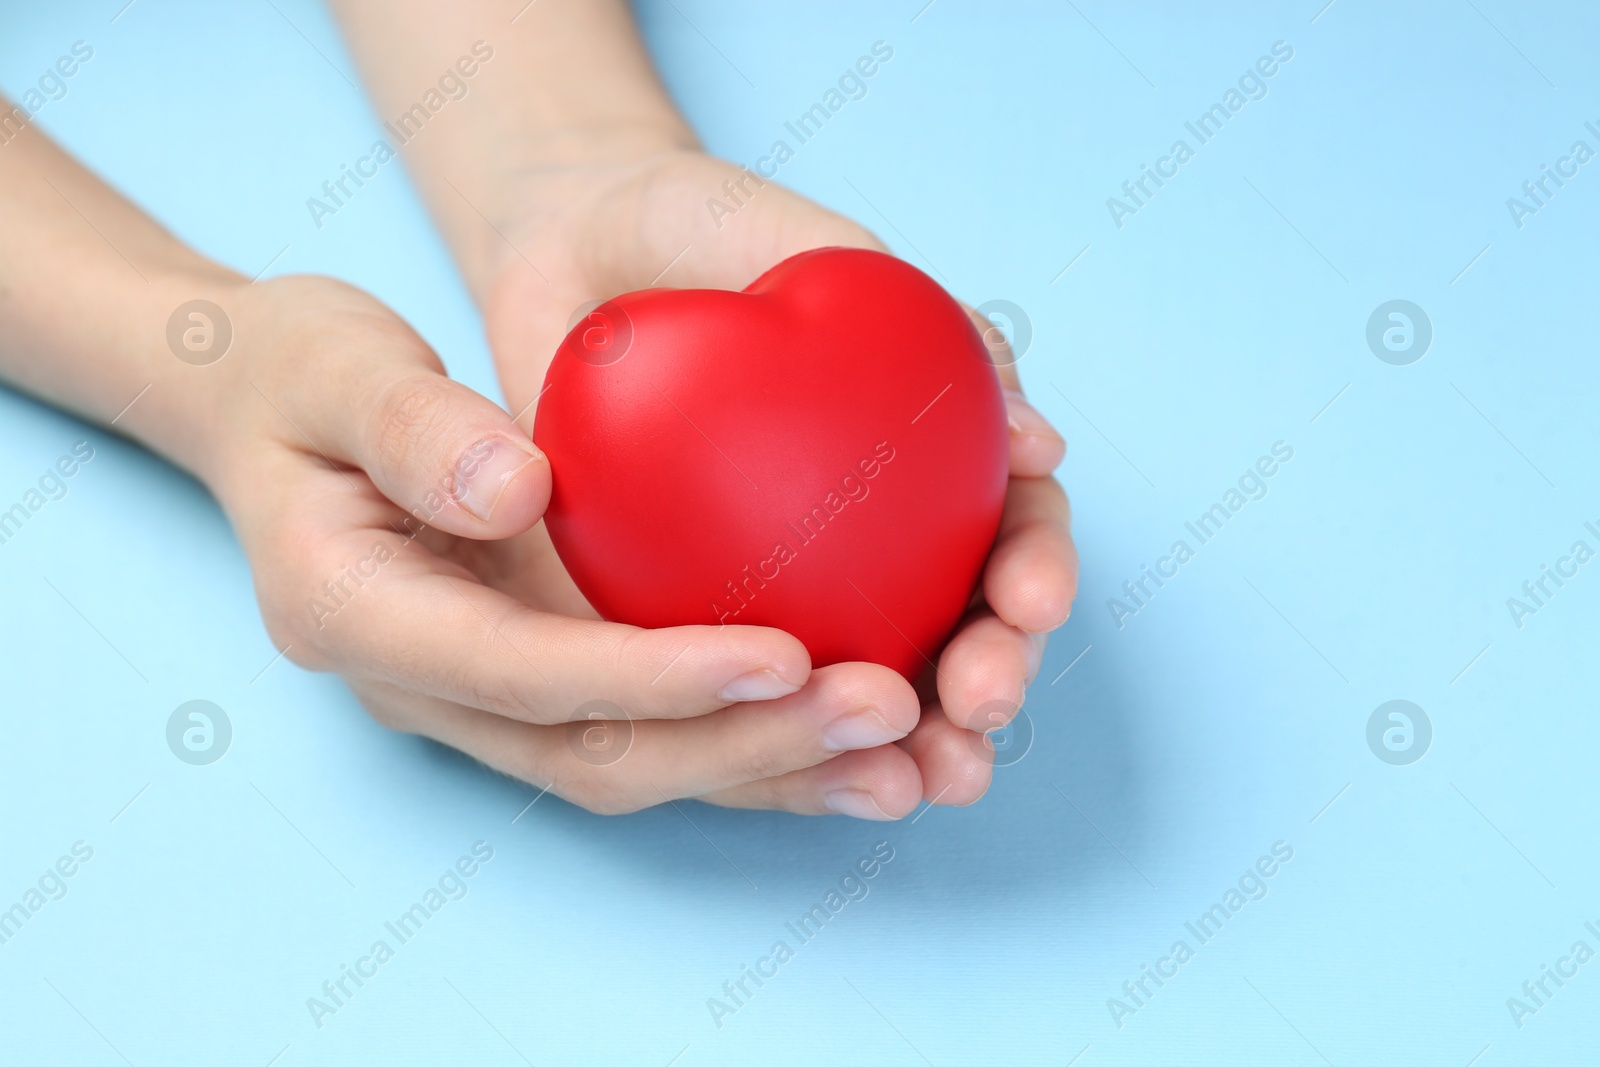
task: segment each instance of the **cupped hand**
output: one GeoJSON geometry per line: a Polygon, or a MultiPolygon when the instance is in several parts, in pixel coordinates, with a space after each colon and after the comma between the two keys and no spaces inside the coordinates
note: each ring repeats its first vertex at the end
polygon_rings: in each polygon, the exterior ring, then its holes
{"type": "MultiPolygon", "coordinates": [[[[888,250],[863,227],[756,175],[692,149],[611,153],[606,162],[545,168],[526,176],[504,227],[485,228],[484,241],[498,244],[498,266],[484,300],[487,328],[507,400],[529,428],[545,372],[559,342],[583,310],[612,295],[653,286],[741,289],[779,261],[806,249],[836,245],[888,250]]],[[[1046,633],[1064,623],[1076,590],[1077,564],[1066,497],[1051,473],[1064,456],[1065,442],[1024,398],[1009,349],[999,330],[974,314],[1005,392],[1010,422],[1010,480],[1000,529],[969,611],[925,678],[914,687],[868,663],[839,664],[816,672],[794,701],[827,684],[871,685],[912,715],[908,736],[788,769],[769,761],[773,774],[700,792],[700,799],[729,806],[778,807],[807,813],[827,809],[818,799],[842,788],[893,818],[909,812],[908,797],[944,804],[970,804],[984,794],[991,780],[993,748],[984,734],[1008,723],[1021,707],[1027,686],[1040,667],[1046,633]]],[[[539,588],[561,589],[560,610],[593,617],[566,577],[541,525],[526,545],[539,588]]],[[[766,704],[728,712],[745,718],[766,713],[766,704]]],[[[712,629],[694,639],[714,641],[712,629]]]]}
{"type": "Polygon", "coordinates": [[[549,463],[500,406],[447,378],[437,357],[403,321],[368,295],[328,279],[293,277],[242,288],[228,302],[235,326],[235,347],[217,367],[226,436],[205,467],[249,557],[269,634],[288,658],[310,669],[339,672],[373,716],[390,727],[434,738],[598,813],[624,812],[678,798],[725,794],[730,789],[772,808],[883,818],[905,814],[917,804],[916,781],[884,771],[876,751],[915,728],[919,706],[902,679],[886,668],[858,665],[813,670],[800,642],[777,630],[745,626],[642,629],[595,619],[555,560],[539,521],[551,490],[549,463]]]}

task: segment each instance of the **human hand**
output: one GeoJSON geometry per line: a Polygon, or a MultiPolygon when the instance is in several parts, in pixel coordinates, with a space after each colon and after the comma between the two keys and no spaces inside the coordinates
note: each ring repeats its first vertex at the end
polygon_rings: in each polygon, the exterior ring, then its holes
{"type": "MultiPolygon", "coordinates": [[[[512,197],[509,217],[484,240],[500,245],[484,301],[487,328],[508,401],[527,427],[550,359],[580,309],[618,293],[655,286],[740,289],[783,258],[812,247],[843,245],[888,250],[864,228],[775,184],[758,182],[740,168],[685,147],[642,146],[635,152],[612,142],[598,163],[571,162],[527,172],[512,197]],[[708,211],[708,197],[741,205],[731,217],[708,211]]],[[[972,606],[928,675],[899,696],[926,704],[909,736],[894,744],[700,795],[710,803],[817,810],[816,797],[857,775],[890,815],[905,814],[893,799],[916,795],[938,804],[970,804],[985,792],[992,776],[992,751],[981,734],[1004,725],[1017,713],[1042,657],[1045,633],[1065,622],[1075,590],[1077,570],[1065,495],[1050,474],[1063,458],[1064,441],[1023,398],[1013,360],[998,329],[973,315],[997,366],[1011,422],[1011,478],[1000,529],[972,606]]],[[[561,586],[567,603],[581,604],[540,526],[532,536],[543,583],[561,586]]],[[[825,670],[841,677],[871,676],[871,664],[842,664],[825,670]]]]}
{"type": "Polygon", "coordinates": [[[232,519],[249,558],[268,631],[287,657],[307,668],[339,672],[372,715],[390,727],[431,737],[598,813],[626,812],[672,799],[735,792],[763,806],[879,817],[907,812],[918,802],[914,779],[885,777],[872,750],[907,734],[917,722],[918,704],[902,679],[886,668],[863,664],[813,670],[799,641],[772,628],[695,626],[648,630],[596,620],[561,570],[538,523],[550,491],[550,465],[501,407],[444,376],[439,359],[405,323],[368,295],[329,279],[290,277],[238,288],[223,298],[233,315],[235,347],[214,369],[224,435],[200,468],[232,519]]]}

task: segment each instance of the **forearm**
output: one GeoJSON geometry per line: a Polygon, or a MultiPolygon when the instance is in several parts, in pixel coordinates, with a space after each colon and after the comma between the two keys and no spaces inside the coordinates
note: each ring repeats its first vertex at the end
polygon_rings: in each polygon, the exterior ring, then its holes
{"type": "Polygon", "coordinates": [[[694,135],[671,102],[654,71],[624,0],[539,0],[518,12],[519,3],[466,0],[445,4],[411,0],[334,0],[333,4],[382,118],[395,127],[389,132],[410,167],[475,295],[482,301],[500,265],[518,253],[501,237],[530,181],[566,165],[632,159],[651,152],[697,145],[694,135]],[[420,126],[396,124],[432,91],[446,102],[420,126]],[[471,49],[479,41],[493,56],[481,63],[471,49]]]}
{"type": "MultiPolygon", "coordinates": [[[[179,306],[194,299],[209,299],[225,307],[244,279],[196,254],[63,152],[31,124],[0,145],[0,379],[93,421],[110,424],[205,478],[218,410],[213,398],[220,369],[179,360],[168,343],[168,321],[179,306]]],[[[9,113],[11,105],[0,99],[0,112],[9,113]]]]}

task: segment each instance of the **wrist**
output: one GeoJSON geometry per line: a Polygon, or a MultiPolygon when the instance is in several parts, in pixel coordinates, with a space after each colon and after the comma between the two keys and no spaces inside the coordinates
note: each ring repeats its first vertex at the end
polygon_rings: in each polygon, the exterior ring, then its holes
{"type": "Polygon", "coordinates": [[[245,279],[193,252],[70,159],[37,127],[29,125],[0,152],[0,218],[4,218],[5,240],[0,242],[0,378],[75,414],[129,436],[188,469],[203,473],[207,443],[220,431],[212,392],[222,373],[214,365],[232,344],[225,311],[245,279]]]}
{"type": "Polygon", "coordinates": [[[236,426],[233,397],[243,376],[241,326],[252,287],[245,278],[206,262],[151,276],[137,308],[130,315],[133,335],[141,340],[129,361],[133,374],[117,376],[126,398],[103,413],[103,420],[190,472],[215,492],[223,443],[236,426]]]}
{"type": "MultiPolygon", "coordinates": [[[[399,137],[402,152],[481,306],[491,277],[516,250],[506,247],[523,216],[525,189],[553,169],[615,164],[661,152],[694,149],[698,144],[654,70],[626,0],[583,0],[579,3],[521,5],[511,21],[493,0],[462,0],[449,4],[395,4],[381,0],[333,0],[354,55],[368,75],[380,113],[393,116],[417,114],[417,90],[437,80],[436,103],[424,102],[425,113],[438,112],[445,95],[461,102],[413,136],[399,137]]],[[[524,244],[520,252],[537,263],[539,250],[524,244]]],[[[400,122],[409,135],[416,125],[400,122]]]]}

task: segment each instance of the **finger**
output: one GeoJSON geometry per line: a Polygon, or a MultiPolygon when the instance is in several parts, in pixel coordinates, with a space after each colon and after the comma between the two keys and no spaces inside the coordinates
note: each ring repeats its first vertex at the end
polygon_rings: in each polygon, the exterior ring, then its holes
{"type": "Polygon", "coordinates": [[[552,470],[544,455],[497,404],[441,374],[387,365],[373,370],[351,403],[364,416],[342,421],[333,443],[342,457],[362,468],[385,495],[423,523],[456,535],[479,539],[500,539],[523,532],[539,520],[549,500],[552,470]]]}
{"type": "Polygon", "coordinates": [[[1065,455],[1066,443],[1049,421],[1025,399],[1016,365],[1017,359],[1002,329],[968,305],[962,304],[980,334],[1001,383],[1007,412],[1010,435],[1010,472],[1013,477],[1038,477],[1048,475],[1058,467],[1065,455]]]}
{"type": "Polygon", "coordinates": [[[988,353],[989,358],[1004,389],[1021,393],[1020,377],[1016,368],[1017,358],[1002,328],[962,300],[961,305],[977,330],[988,353]]]}
{"type": "Polygon", "coordinates": [[[1010,435],[1010,474],[1014,477],[1044,477],[1049,475],[1060,465],[1066,454],[1066,442],[1045,417],[1028,402],[1020,389],[1004,389],[1010,435]]]}
{"type": "Polygon", "coordinates": [[[1077,588],[1078,558],[1070,534],[1070,509],[1062,488],[1052,478],[1013,478],[1010,482],[996,542],[985,568],[983,583],[985,600],[1003,622],[1029,633],[1042,633],[1059,627],[1068,617],[1077,588]]]}
{"type": "Polygon", "coordinates": [[[982,797],[992,781],[993,749],[983,735],[957,727],[936,703],[923,709],[920,721],[911,734],[898,745],[915,760],[922,782],[924,799],[931,804],[961,806],[972,804],[982,797]]]}
{"type": "Polygon", "coordinates": [[[776,629],[746,626],[687,626],[651,630],[542,612],[476,582],[469,573],[414,546],[388,560],[356,570],[377,575],[346,594],[345,604],[320,616],[310,638],[329,650],[339,672],[382,680],[438,698],[536,724],[582,720],[597,701],[639,718],[679,718],[701,715],[733,703],[776,699],[801,689],[810,674],[809,654],[797,639],[776,629]]]}
{"type": "Polygon", "coordinates": [[[905,735],[918,721],[919,710],[906,682],[893,672],[870,664],[842,664],[819,671],[805,691],[782,700],[736,708],[686,721],[591,721],[549,726],[532,725],[383,684],[357,683],[364,700],[385,725],[431,737],[459,749],[501,771],[540,784],[590,810],[608,814],[633,811],[666,801],[715,792],[828,762],[841,751],[892,750],[891,742],[905,735]]]}
{"type": "Polygon", "coordinates": [[[724,807],[782,810],[805,815],[840,814],[871,821],[888,821],[902,818],[914,811],[922,796],[921,777],[915,762],[902,748],[891,746],[842,754],[813,767],[755,781],[705,794],[697,799],[724,807]]]}
{"type": "Polygon", "coordinates": [[[984,732],[1007,724],[1024,702],[1026,687],[1038,669],[1044,643],[1044,634],[1028,634],[1005,623],[990,611],[981,609],[965,620],[940,655],[937,676],[939,703],[952,724],[970,731],[984,732]]]}
{"type": "Polygon", "coordinates": [[[879,749],[904,737],[919,721],[920,708],[908,684],[897,673],[874,664],[850,663],[818,669],[803,690],[780,700],[749,704],[686,720],[576,723],[560,728],[567,733],[566,751],[555,774],[564,780],[578,776],[591,801],[610,809],[632,810],[670,799],[694,797],[815,766],[844,752],[879,749]],[[631,740],[624,755],[616,751],[613,732],[631,740]],[[586,747],[586,737],[599,748],[586,747]]]}
{"type": "Polygon", "coordinates": [[[537,522],[549,500],[550,482],[549,462],[498,404],[445,376],[438,358],[411,329],[373,299],[369,315],[342,306],[329,312],[326,334],[302,341],[318,355],[319,379],[313,388],[299,379],[256,381],[256,388],[294,430],[285,437],[298,448],[313,450],[325,459],[361,468],[386,497],[412,515],[412,521],[469,538],[498,539],[522,532],[537,522]]]}

